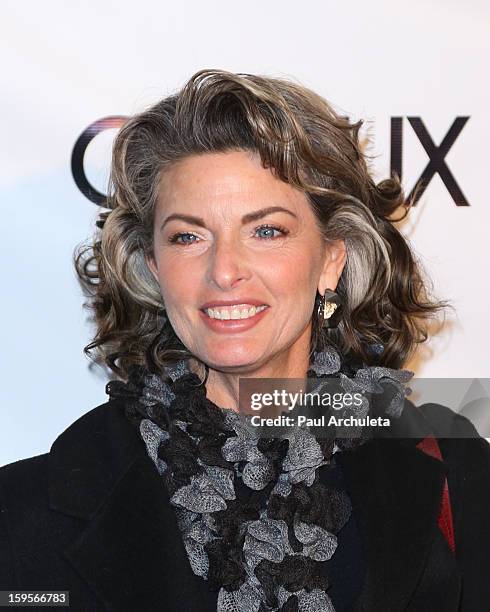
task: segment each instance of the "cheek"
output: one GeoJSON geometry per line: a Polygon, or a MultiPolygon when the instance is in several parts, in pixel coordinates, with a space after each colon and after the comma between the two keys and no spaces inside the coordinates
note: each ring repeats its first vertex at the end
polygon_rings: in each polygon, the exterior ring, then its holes
{"type": "Polygon", "coordinates": [[[317,262],[312,260],[311,254],[302,252],[287,253],[286,251],[277,256],[272,256],[261,262],[262,277],[268,279],[267,284],[275,293],[283,295],[291,296],[291,299],[297,299],[315,292],[316,285],[317,273],[316,268],[317,262]]]}
{"type": "Polygon", "coordinates": [[[168,258],[165,260],[161,259],[159,263],[158,275],[159,277],[159,283],[164,301],[169,307],[183,305],[187,302],[191,301],[199,286],[199,279],[203,278],[196,266],[191,263],[183,261],[183,258],[168,258]]]}
{"type": "Polygon", "coordinates": [[[312,269],[312,260],[304,255],[300,257],[284,259],[275,257],[268,267],[263,270],[262,279],[274,301],[277,314],[276,323],[285,333],[289,333],[293,330],[299,331],[312,315],[317,287],[317,281],[316,270],[312,269]]]}

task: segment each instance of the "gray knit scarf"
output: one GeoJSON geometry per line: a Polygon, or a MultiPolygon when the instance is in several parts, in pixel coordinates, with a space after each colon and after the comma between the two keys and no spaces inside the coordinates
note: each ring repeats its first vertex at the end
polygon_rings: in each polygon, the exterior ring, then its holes
{"type": "MultiPolygon", "coordinates": [[[[365,428],[357,438],[319,438],[307,426],[292,427],[283,438],[264,438],[246,423],[246,417],[230,409],[217,407],[206,396],[206,388],[189,369],[186,360],[166,369],[168,382],[140,366],[133,366],[127,383],[114,380],[107,384],[107,392],[114,397],[125,397],[127,401],[126,415],[137,428],[151,458],[169,491],[192,571],[209,582],[210,587],[217,592],[217,612],[336,612],[327,591],[330,586],[322,563],[332,558],[337,546],[337,533],[349,519],[352,510],[347,492],[327,487],[319,482],[318,469],[332,462],[335,453],[365,443],[369,438],[365,428]]],[[[377,366],[354,368],[344,361],[337,350],[330,346],[315,355],[307,374],[311,378],[337,377],[345,392],[382,393],[388,385],[393,392],[385,413],[392,418],[400,416],[408,390],[403,385],[413,376],[413,372],[377,366]]],[[[345,409],[341,415],[367,416],[369,409],[367,402],[360,406],[345,409]]]]}

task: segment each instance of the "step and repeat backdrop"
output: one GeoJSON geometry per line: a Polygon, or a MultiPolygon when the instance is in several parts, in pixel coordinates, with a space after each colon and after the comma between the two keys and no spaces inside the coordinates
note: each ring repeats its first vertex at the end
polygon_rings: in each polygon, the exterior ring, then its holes
{"type": "Polygon", "coordinates": [[[94,333],[72,265],[73,249],[92,234],[107,182],[113,136],[128,117],[178,89],[200,68],[216,68],[290,78],[319,92],[344,115],[365,121],[363,133],[375,176],[380,180],[397,171],[408,194],[420,183],[419,197],[408,218],[400,225],[433,283],[433,295],[450,301],[454,308],[446,312],[446,320],[406,366],[420,377],[478,379],[483,386],[490,375],[488,312],[489,192],[490,88],[488,78],[490,5],[479,1],[415,0],[410,6],[384,1],[340,3],[330,1],[229,3],[224,1],[152,2],[48,2],[3,2],[0,47],[2,60],[1,133],[0,153],[2,322],[0,464],[48,451],[55,437],[78,417],[106,400],[107,373],[89,362],[82,351],[94,333]]]}

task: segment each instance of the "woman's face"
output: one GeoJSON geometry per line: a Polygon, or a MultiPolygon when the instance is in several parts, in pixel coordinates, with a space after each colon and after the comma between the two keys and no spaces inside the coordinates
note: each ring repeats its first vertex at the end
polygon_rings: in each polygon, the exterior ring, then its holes
{"type": "Polygon", "coordinates": [[[256,370],[265,364],[297,359],[308,353],[316,290],[335,289],[345,261],[345,247],[342,241],[326,247],[305,194],[275,177],[270,169],[264,169],[257,154],[244,151],[190,155],[162,175],[154,226],[154,257],[146,259],[160,286],[168,318],[183,344],[200,360],[217,370],[243,372],[256,370]]]}

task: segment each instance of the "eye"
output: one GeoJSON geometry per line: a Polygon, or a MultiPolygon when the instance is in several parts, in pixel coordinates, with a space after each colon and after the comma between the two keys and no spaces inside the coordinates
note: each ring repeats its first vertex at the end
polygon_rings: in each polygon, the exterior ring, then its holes
{"type": "Polygon", "coordinates": [[[198,241],[198,239],[194,234],[187,232],[178,232],[180,233],[176,233],[169,237],[168,241],[171,243],[174,243],[182,245],[188,245],[193,243],[197,241],[188,240],[184,240],[180,243],[179,238],[192,237],[196,238],[198,241]]]}
{"type": "Polygon", "coordinates": [[[278,237],[273,235],[274,230],[280,232],[283,236],[287,235],[288,231],[282,227],[271,225],[263,225],[255,229],[255,232],[268,232],[268,235],[263,234],[260,237],[270,240],[278,237]]]}
{"type": "MultiPolygon", "coordinates": [[[[261,232],[263,233],[259,237],[266,240],[273,240],[279,237],[273,233],[278,232],[285,237],[289,232],[285,228],[268,224],[256,228],[254,233],[261,232]]],[[[169,243],[178,244],[182,246],[187,246],[198,242],[199,238],[195,235],[189,232],[178,232],[168,238],[169,243]]]]}

